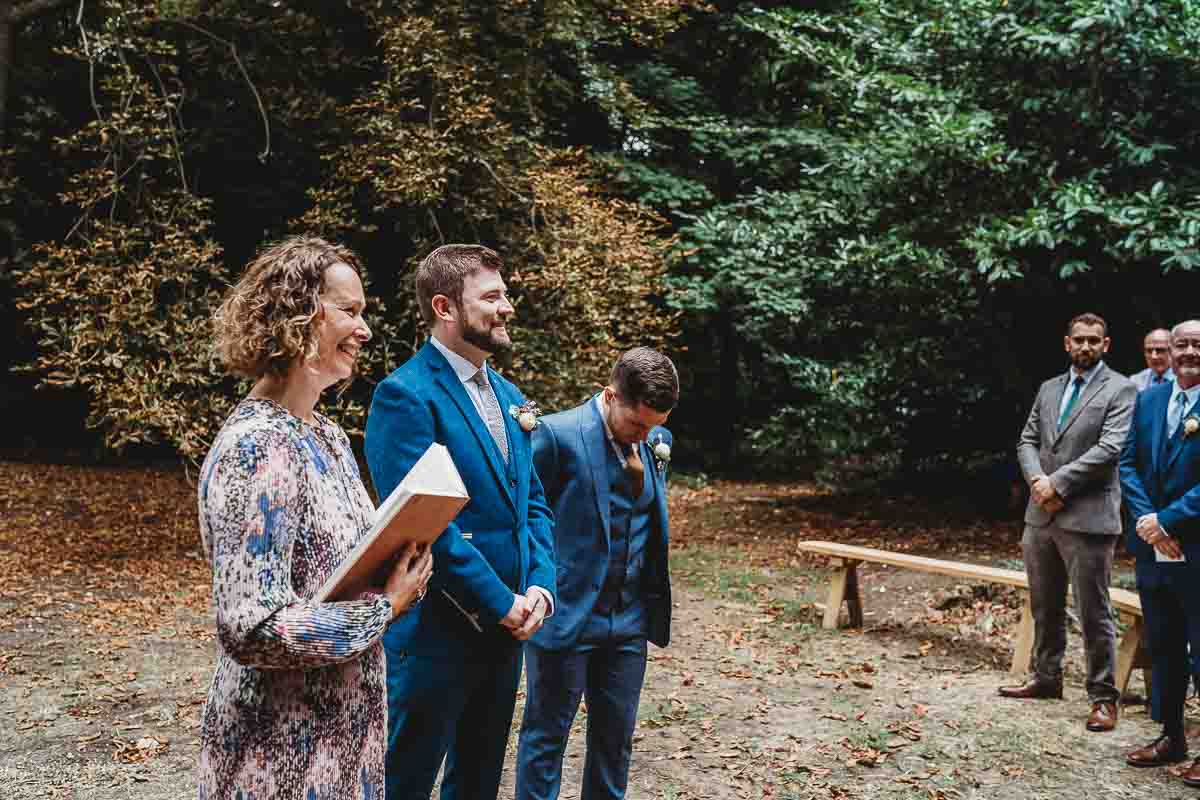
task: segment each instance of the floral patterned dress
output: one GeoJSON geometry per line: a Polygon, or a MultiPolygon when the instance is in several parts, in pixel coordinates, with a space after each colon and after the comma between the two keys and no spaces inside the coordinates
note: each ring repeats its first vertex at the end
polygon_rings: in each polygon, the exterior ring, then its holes
{"type": "Polygon", "coordinates": [[[391,618],[391,603],[381,594],[365,594],[355,601],[318,603],[309,600],[369,527],[374,512],[344,431],[323,416],[310,426],[270,400],[246,399],[231,413],[204,462],[199,489],[200,528],[206,555],[213,568],[213,593],[218,639],[218,662],[203,712],[198,778],[200,800],[382,800],[386,738],[386,673],[381,638],[391,618]]]}

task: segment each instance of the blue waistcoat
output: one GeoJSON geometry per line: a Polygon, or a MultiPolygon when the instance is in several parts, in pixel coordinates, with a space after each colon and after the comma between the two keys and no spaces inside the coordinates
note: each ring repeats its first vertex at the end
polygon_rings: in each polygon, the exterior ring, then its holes
{"type": "Polygon", "coordinates": [[[646,549],[652,526],[653,489],[648,480],[653,466],[648,467],[643,477],[643,488],[636,502],[630,499],[625,490],[626,478],[624,470],[611,446],[606,448],[608,473],[610,485],[610,523],[611,545],[609,555],[609,564],[605,581],[594,608],[595,614],[623,610],[633,605],[640,597],[642,573],[646,557],[646,549]]]}

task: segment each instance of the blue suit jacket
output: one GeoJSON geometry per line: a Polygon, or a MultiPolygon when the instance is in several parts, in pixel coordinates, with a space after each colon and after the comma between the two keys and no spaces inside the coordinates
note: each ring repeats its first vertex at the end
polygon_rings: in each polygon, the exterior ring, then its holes
{"type": "Polygon", "coordinates": [[[392,623],[384,640],[387,648],[429,655],[449,654],[475,646],[516,641],[497,622],[510,611],[514,593],[524,593],[531,584],[555,593],[552,532],[553,520],[531,459],[530,435],[520,429],[506,409],[525,400],[515,386],[489,368],[489,378],[501,407],[511,448],[507,465],[453,368],[429,341],[416,354],[375,388],[367,423],[365,453],[379,498],[386,498],[433,441],[446,445],[471,498],[448,528],[433,542],[434,571],[426,599],[392,623]]]}
{"type": "Polygon", "coordinates": [[[1136,558],[1139,579],[1152,579],[1161,567],[1176,567],[1178,565],[1156,563],[1153,548],[1136,535],[1133,523],[1144,514],[1157,513],[1159,522],[1168,533],[1179,540],[1189,567],[1200,570],[1200,432],[1184,438],[1181,425],[1176,437],[1168,439],[1166,433],[1166,417],[1173,384],[1158,384],[1138,394],[1131,428],[1121,455],[1119,467],[1124,501],[1132,520],[1128,527],[1127,548],[1136,558]]]}
{"type": "MultiPolygon", "coordinates": [[[[554,614],[530,640],[541,648],[555,650],[568,648],[576,642],[604,584],[609,564],[610,534],[610,491],[607,464],[609,446],[601,417],[593,399],[578,407],[542,418],[533,435],[534,460],[555,516],[554,536],[556,549],[558,603],[554,614]]],[[[642,574],[643,592],[649,623],[649,640],[659,646],[667,646],[670,637],[671,597],[668,558],[668,520],[665,470],[658,471],[650,444],[644,442],[640,445],[643,464],[654,473],[653,529],[648,540],[642,574]]],[[[670,446],[672,439],[669,430],[658,426],[650,432],[648,442],[664,441],[670,446]]]]}

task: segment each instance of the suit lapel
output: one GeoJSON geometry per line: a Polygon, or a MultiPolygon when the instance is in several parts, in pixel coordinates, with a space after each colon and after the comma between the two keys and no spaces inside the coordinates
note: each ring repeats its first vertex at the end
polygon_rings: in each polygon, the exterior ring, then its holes
{"type": "Polygon", "coordinates": [[[665,489],[665,481],[660,483],[660,475],[652,449],[646,441],[640,445],[644,465],[648,465],[648,468],[654,471],[652,479],[656,513],[658,518],[659,530],[665,540],[667,528],[667,501],[665,489]]]}
{"type": "Polygon", "coordinates": [[[610,485],[607,467],[608,443],[600,413],[593,399],[588,404],[588,410],[581,416],[580,433],[583,446],[592,474],[598,513],[602,521],[606,544],[610,539],[610,514],[611,508],[610,485]]]}
{"type": "MultiPolygon", "coordinates": [[[[1156,475],[1160,474],[1165,458],[1164,448],[1166,444],[1165,440],[1166,416],[1166,407],[1162,402],[1158,402],[1150,411],[1151,425],[1151,449],[1150,454],[1152,462],[1152,472],[1156,475]]],[[[1171,392],[1166,392],[1168,405],[1171,392]]]]}
{"type": "Polygon", "coordinates": [[[1050,420],[1054,426],[1051,442],[1056,442],[1062,431],[1057,426],[1063,395],[1070,376],[1070,371],[1065,375],[1059,377],[1054,385],[1054,391],[1048,393],[1044,400],[1045,406],[1042,410],[1043,418],[1050,420]]]}
{"type": "Polygon", "coordinates": [[[493,472],[495,479],[502,488],[504,495],[516,509],[510,486],[506,476],[504,464],[493,439],[456,373],[432,345],[427,345],[434,350],[436,358],[431,359],[431,365],[435,372],[435,380],[449,396],[457,407],[475,436],[493,472]]]}
{"type": "MultiPolygon", "coordinates": [[[[1089,382],[1072,408],[1067,419],[1059,430],[1056,439],[1061,438],[1080,415],[1083,409],[1097,394],[1109,378],[1107,367],[1101,367],[1099,372],[1089,382]]],[[[1064,391],[1066,388],[1066,378],[1072,374],[1068,371],[1067,376],[1064,376],[1064,391]]]]}

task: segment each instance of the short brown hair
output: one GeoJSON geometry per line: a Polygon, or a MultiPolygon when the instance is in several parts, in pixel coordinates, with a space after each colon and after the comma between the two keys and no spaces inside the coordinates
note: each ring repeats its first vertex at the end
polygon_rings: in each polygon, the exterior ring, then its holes
{"type": "Polygon", "coordinates": [[[358,256],[349,249],[312,236],[296,236],[268,246],[251,261],[239,281],[230,288],[212,319],[217,355],[230,372],[255,380],[268,373],[282,377],[297,358],[314,358],[318,346],[314,322],[321,310],[320,297],[325,288],[325,272],[331,266],[343,262],[361,276],[362,268],[358,256]]]}
{"type": "Polygon", "coordinates": [[[1107,326],[1105,320],[1097,314],[1086,312],[1078,315],[1071,319],[1067,327],[1066,335],[1070,337],[1076,324],[1083,324],[1089,326],[1100,326],[1103,331],[1103,335],[1107,336],[1107,326]]]}
{"type": "Polygon", "coordinates": [[[609,382],[623,402],[634,407],[643,404],[661,413],[671,411],[679,400],[679,377],[673,362],[666,356],[648,347],[637,347],[623,354],[614,365],[609,382]]]}
{"type": "Polygon", "coordinates": [[[425,257],[417,269],[414,281],[416,294],[421,314],[427,325],[432,328],[436,319],[432,307],[432,300],[435,295],[442,294],[461,307],[465,278],[485,268],[500,272],[503,267],[503,261],[497,252],[483,245],[459,244],[447,244],[439,247],[425,257]]]}

